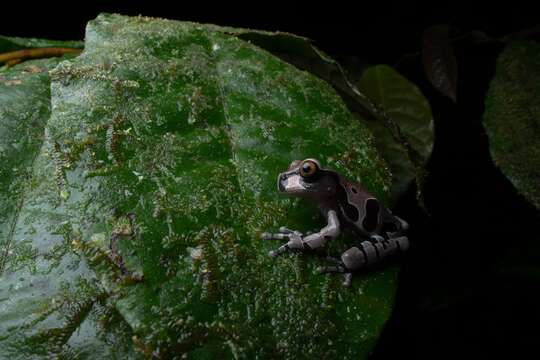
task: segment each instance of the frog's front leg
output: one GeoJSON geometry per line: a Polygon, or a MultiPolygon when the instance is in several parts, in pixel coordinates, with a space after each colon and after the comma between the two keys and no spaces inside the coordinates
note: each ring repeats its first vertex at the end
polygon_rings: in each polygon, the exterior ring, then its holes
{"type": "Polygon", "coordinates": [[[340,226],[337,214],[334,210],[329,210],[326,214],[328,224],[318,232],[305,236],[301,233],[284,227],[280,228],[279,233],[263,233],[261,237],[265,240],[271,240],[275,239],[282,240],[288,240],[285,244],[276,249],[269,252],[270,256],[275,257],[291,249],[315,249],[323,247],[329,239],[339,236],[340,232],[340,226]]]}

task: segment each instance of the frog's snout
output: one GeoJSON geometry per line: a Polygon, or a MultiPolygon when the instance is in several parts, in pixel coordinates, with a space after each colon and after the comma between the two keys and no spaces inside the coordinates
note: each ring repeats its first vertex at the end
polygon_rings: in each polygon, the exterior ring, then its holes
{"type": "Polygon", "coordinates": [[[285,190],[285,183],[288,176],[284,173],[280,173],[278,176],[278,182],[277,180],[278,190],[280,192],[284,192],[285,190]]]}
{"type": "Polygon", "coordinates": [[[302,183],[300,176],[293,171],[281,173],[278,177],[278,192],[282,193],[294,195],[298,195],[304,192],[305,188],[302,183]]]}

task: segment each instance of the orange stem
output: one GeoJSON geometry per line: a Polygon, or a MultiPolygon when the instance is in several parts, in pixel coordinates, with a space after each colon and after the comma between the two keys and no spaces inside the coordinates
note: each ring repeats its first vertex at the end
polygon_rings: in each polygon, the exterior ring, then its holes
{"type": "Polygon", "coordinates": [[[70,48],[52,47],[43,48],[27,49],[0,54],[0,63],[10,62],[19,60],[20,61],[28,59],[44,58],[49,57],[61,56],[65,54],[74,53],[78,53],[82,51],[81,49],[70,48]]]}

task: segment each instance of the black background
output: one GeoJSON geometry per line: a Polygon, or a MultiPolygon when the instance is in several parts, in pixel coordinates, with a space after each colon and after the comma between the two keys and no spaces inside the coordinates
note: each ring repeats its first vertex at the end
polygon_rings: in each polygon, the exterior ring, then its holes
{"type": "Polygon", "coordinates": [[[484,3],[480,1],[455,2],[387,1],[251,1],[207,1],[201,0],[181,1],[164,1],[160,0],[146,1],[105,1],[35,2],[10,0],[3,2],[0,8],[0,33],[4,35],[61,39],[83,39],[85,23],[94,18],[101,12],[111,12],[129,15],[141,15],[259,29],[288,31],[315,39],[321,48],[332,54],[358,55],[372,63],[383,62],[390,63],[403,54],[419,50],[421,34],[427,26],[438,24],[449,24],[461,30],[482,30],[493,36],[500,36],[539,24],[540,16],[532,2],[514,1],[484,3]]]}
{"type": "MultiPolygon", "coordinates": [[[[419,59],[400,64],[398,70],[421,88],[431,104],[435,121],[436,139],[425,192],[426,215],[416,204],[413,188],[394,211],[411,223],[411,250],[403,260],[395,310],[380,339],[372,358],[464,358],[488,356],[518,358],[526,355],[538,359],[540,340],[540,283],[530,269],[539,269],[539,213],[518,195],[513,187],[493,164],[482,123],[483,105],[489,82],[494,74],[496,57],[503,48],[503,44],[456,44],[455,50],[458,62],[458,100],[455,104],[435,91],[426,80],[419,59]],[[529,269],[523,273],[512,269],[529,269]]],[[[297,2],[273,1],[244,3],[234,2],[211,3],[203,0],[196,2],[137,1],[110,3],[93,2],[62,4],[7,3],[0,6],[0,35],[63,39],[83,39],[85,23],[101,12],[114,12],[130,15],[144,15],[241,27],[287,31],[312,38],[324,50],[330,54],[356,56],[365,62],[395,65],[403,55],[420,51],[422,33],[429,25],[450,24],[453,33],[462,34],[472,30],[480,30],[492,37],[498,37],[540,25],[540,17],[532,4],[514,1],[497,3],[429,3],[397,1],[364,2],[297,2]]]]}

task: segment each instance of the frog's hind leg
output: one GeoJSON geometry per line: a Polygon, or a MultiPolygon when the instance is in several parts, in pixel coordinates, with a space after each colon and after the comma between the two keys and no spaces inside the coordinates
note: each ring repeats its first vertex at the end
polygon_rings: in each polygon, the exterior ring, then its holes
{"type": "Polygon", "coordinates": [[[332,257],[327,257],[327,260],[335,264],[336,265],[319,267],[318,270],[321,273],[344,273],[344,279],[343,286],[350,287],[352,283],[352,276],[353,278],[352,270],[346,267],[344,263],[340,260],[332,257]]]}
{"type": "Polygon", "coordinates": [[[317,268],[317,271],[321,273],[343,273],[347,270],[346,268],[340,260],[334,257],[328,256],[327,255],[326,260],[335,265],[331,266],[322,266],[317,268]]]}
{"type": "Polygon", "coordinates": [[[340,273],[344,274],[344,280],[343,285],[346,287],[350,287],[352,283],[352,278],[353,274],[347,268],[342,265],[335,265],[331,266],[327,266],[319,267],[318,270],[321,273],[340,273]]]}
{"type": "Polygon", "coordinates": [[[369,240],[362,241],[358,246],[351,247],[341,254],[341,260],[327,256],[327,260],[335,265],[322,267],[317,270],[322,273],[344,273],[345,279],[343,285],[347,287],[351,286],[353,273],[366,268],[370,268],[382,262],[387,258],[395,255],[401,252],[405,252],[409,246],[409,242],[407,236],[398,236],[387,239],[379,235],[372,235],[369,240]]]}
{"type": "Polygon", "coordinates": [[[343,286],[348,288],[351,287],[352,283],[352,279],[353,275],[350,271],[349,273],[345,273],[344,277],[343,286]]]}
{"type": "Polygon", "coordinates": [[[345,272],[343,285],[346,287],[351,287],[352,283],[353,272],[359,271],[367,266],[366,256],[363,250],[359,249],[359,247],[354,246],[342,253],[341,257],[341,261],[342,267],[346,268],[345,272]]]}
{"type": "Polygon", "coordinates": [[[367,264],[365,252],[358,247],[354,246],[342,253],[341,257],[341,261],[344,266],[351,271],[357,271],[365,267],[367,264]]]}
{"type": "Polygon", "coordinates": [[[321,273],[344,273],[348,270],[342,265],[334,265],[330,266],[322,266],[317,268],[317,271],[321,273]]]}

